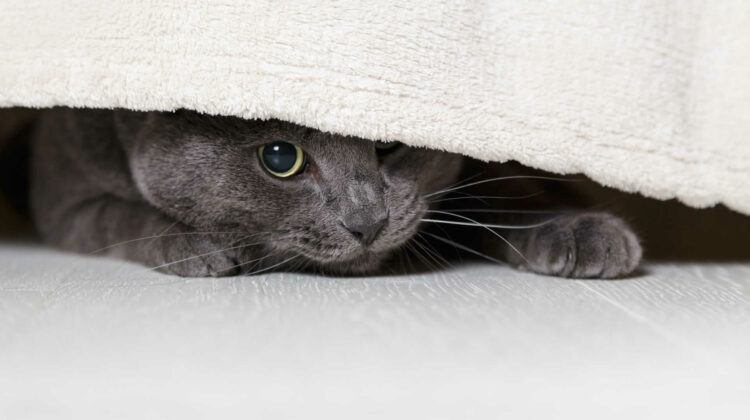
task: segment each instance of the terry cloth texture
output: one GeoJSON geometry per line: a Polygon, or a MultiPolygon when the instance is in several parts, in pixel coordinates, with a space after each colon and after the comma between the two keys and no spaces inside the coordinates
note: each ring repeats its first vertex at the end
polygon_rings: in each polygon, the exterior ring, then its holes
{"type": "Polygon", "coordinates": [[[749,1],[649,0],[519,2],[515,0],[467,1],[306,1],[174,0],[168,2],[80,0],[3,0],[0,4],[0,106],[47,107],[57,105],[164,110],[183,108],[249,118],[280,118],[327,131],[449,150],[487,160],[517,160],[527,165],[561,173],[583,173],[605,185],[664,199],[675,197],[692,206],[706,206],[721,202],[736,210],[750,214],[750,8],[749,1]]]}

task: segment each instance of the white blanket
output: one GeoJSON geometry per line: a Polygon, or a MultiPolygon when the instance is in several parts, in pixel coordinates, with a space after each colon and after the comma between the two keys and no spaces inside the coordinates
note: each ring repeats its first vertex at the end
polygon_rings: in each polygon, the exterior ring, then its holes
{"type": "Polygon", "coordinates": [[[169,110],[182,107],[218,114],[266,118],[275,117],[330,131],[376,139],[391,139],[458,152],[488,160],[514,159],[528,165],[562,173],[582,172],[603,184],[664,199],[675,197],[693,206],[705,206],[720,202],[750,214],[750,5],[746,0],[620,0],[607,2],[580,0],[521,2],[515,0],[475,1],[345,1],[137,0],[1,0],[0,5],[0,106],[46,106],[60,105],[169,110]]]}

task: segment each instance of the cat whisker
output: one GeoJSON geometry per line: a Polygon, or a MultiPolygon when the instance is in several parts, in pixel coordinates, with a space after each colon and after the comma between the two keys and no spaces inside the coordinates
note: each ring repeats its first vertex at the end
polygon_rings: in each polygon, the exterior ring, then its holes
{"type": "Polygon", "coordinates": [[[405,247],[401,246],[397,249],[396,254],[397,256],[401,267],[401,271],[404,273],[409,273],[408,268],[406,262],[406,256],[405,247]]]}
{"type": "Polygon", "coordinates": [[[406,263],[407,262],[412,273],[417,271],[415,267],[414,263],[411,257],[412,252],[409,243],[407,242],[403,248],[405,252],[403,254],[406,259],[406,263]]]}
{"type": "Polygon", "coordinates": [[[454,225],[467,226],[472,226],[484,228],[497,229],[502,229],[517,230],[530,229],[543,226],[549,223],[549,220],[539,224],[523,225],[512,225],[490,224],[482,223],[478,222],[476,223],[456,221],[445,220],[437,219],[423,218],[419,220],[422,222],[454,225]]]}
{"type": "Polygon", "coordinates": [[[436,200],[429,200],[430,203],[437,203],[449,201],[463,200],[472,199],[476,199],[482,201],[486,204],[485,199],[494,199],[513,200],[517,200],[526,199],[538,196],[545,193],[543,191],[539,191],[537,192],[520,196],[477,196],[463,193],[468,196],[462,197],[452,197],[444,198],[436,200]]]}
{"type": "MultiPolygon", "coordinates": [[[[170,262],[156,266],[147,268],[143,271],[153,271],[158,269],[163,268],[176,264],[215,254],[246,247],[258,245],[262,245],[262,243],[253,243],[251,244],[244,244],[225,248],[193,256],[170,262]]],[[[240,240],[250,239],[248,237],[240,240]]]]}
{"type": "Polygon", "coordinates": [[[313,265],[313,261],[311,260],[303,260],[300,269],[299,267],[299,272],[305,272],[313,265]]]}
{"type": "MultiPolygon", "coordinates": [[[[483,224],[475,220],[465,216],[452,213],[448,215],[466,220],[471,223],[470,225],[482,227],[500,239],[505,243],[515,252],[526,262],[528,262],[521,252],[509,241],[504,237],[493,230],[492,231],[492,227],[502,226],[504,225],[493,225],[483,224]]],[[[428,221],[433,223],[456,224],[460,224],[460,222],[439,220],[429,219],[420,219],[423,221],[428,221]]],[[[434,211],[430,211],[433,212],[444,213],[446,212],[434,211]]],[[[549,221],[545,221],[543,224],[549,223],[549,221]]],[[[515,229],[519,229],[519,227],[515,227],[515,229]]],[[[530,226],[525,228],[531,228],[530,226]]]]}
{"type": "Polygon", "coordinates": [[[481,171],[473,175],[462,179],[444,188],[444,190],[459,186],[463,183],[467,182],[477,177],[482,175],[485,171],[481,171]]]}
{"type": "MultiPolygon", "coordinates": [[[[280,266],[286,263],[302,256],[301,254],[297,254],[280,262],[265,268],[253,271],[249,273],[244,274],[244,276],[249,276],[261,273],[272,269],[280,266]]],[[[242,263],[234,267],[240,267],[256,260],[253,260],[246,263],[242,263]]],[[[260,259],[266,258],[274,254],[270,254],[264,257],[260,259]]]]}
{"type": "Polygon", "coordinates": [[[255,263],[255,265],[253,265],[251,269],[260,264],[260,262],[266,259],[279,254],[284,251],[278,250],[269,253],[261,257],[255,258],[238,264],[231,267],[229,268],[232,269],[242,267],[250,264],[255,263]]]}
{"type": "Polygon", "coordinates": [[[427,235],[433,238],[448,244],[456,248],[473,254],[484,258],[490,261],[503,265],[507,265],[507,263],[503,261],[494,258],[480,252],[472,249],[459,243],[433,234],[428,232],[422,232],[427,235]]]}
{"type": "MultiPolygon", "coordinates": [[[[472,219],[464,218],[470,220],[469,222],[465,222],[449,220],[422,218],[421,221],[423,222],[445,224],[464,226],[475,226],[484,228],[516,230],[531,229],[543,226],[552,222],[555,218],[534,224],[520,225],[514,225],[496,224],[482,223],[472,219]]],[[[428,213],[435,213],[449,215],[454,217],[463,218],[465,216],[445,211],[441,211],[427,210],[428,213]]]]}
{"type": "Polygon", "coordinates": [[[265,234],[269,232],[256,232],[254,234],[240,238],[231,242],[232,245],[236,244],[239,242],[244,241],[248,239],[253,238],[257,236],[265,234]]]}
{"type": "Polygon", "coordinates": [[[288,271],[293,272],[303,272],[308,269],[308,268],[312,262],[311,260],[307,260],[303,259],[304,260],[298,260],[294,262],[293,266],[288,269],[288,271]]]}
{"type": "Polygon", "coordinates": [[[519,179],[532,179],[565,182],[578,182],[578,180],[565,178],[544,176],[524,175],[514,175],[512,176],[508,176],[498,177],[477,181],[454,187],[447,188],[427,194],[422,196],[422,198],[428,198],[436,195],[458,190],[469,187],[486,183],[500,181],[519,179]]]}
{"type": "Polygon", "coordinates": [[[431,262],[421,253],[420,253],[418,249],[413,246],[414,242],[413,243],[414,237],[407,243],[407,247],[425,266],[425,267],[431,271],[439,271],[437,266],[431,262]]]}
{"type": "Polygon", "coordinates": [[[423,238],[419,232],[414,239],[414,243],[417,245],[442,268],[445,269],[452,267],[452,265],[444,258],[430,245],[428,241],[424,241],[424,246],[418,239],[423,238]]]}
{"type": "MultiPolygon", "coordinates": [[[[450,234],[449,231],[440,224],[436,223],[436,224],[432,225],[441,231],[446,237],[452,240],[453,239],[450,234]]],[[[456,257],[460,259],[460,253],[456,253],[456,257]]],[[[418,234],[423,232],[420,231],[416,232],[418,233],[418,234]]]]}
{"type": "Polygon", "coordinates": [[[94,254],[110,249],[114,247],[125,245],[131,243],[151,239],[157,239],[165,237],[191,235],[232,234],[238,235],[243,233],[241,232],[182,232],[179,233],[162,234],[136,238],[112,244],[96,250],[90,252],[89,254],[94,254]]]}
{"type": "Polygon", "coordinates": [[[453,189],[455,187],[459,187],[475,178],[482,175],[485,171],[481,171],[473,175],[462,179],[450,185],[432,193],[430,194],[434,195],[441,194],[446,191],[453,189]]]}
{"type": "Polygon", "coordinates": [[[475,195],[469,193],[463,192],[453,192],[453,194],[459,194],[463,197],[458,197],[440,198],[441,196],[435,197],[440,199],[431,200],[427,200],[427,202],[432,203],[439,203],[445,201],[462,200],[475,199],[486,205],[490,205],[484,198],[494,198],[492,197],[486,197],[475,195]]]}
{"type": "Polygon", "coordinates": [[[504,214],[539,214],[543,215],[550,214],[554,215],[575,212],[575,210],[535,210],[513,209],[444,209],[443,211],[449,212],[468,213],[481,213],[504,214]]]}

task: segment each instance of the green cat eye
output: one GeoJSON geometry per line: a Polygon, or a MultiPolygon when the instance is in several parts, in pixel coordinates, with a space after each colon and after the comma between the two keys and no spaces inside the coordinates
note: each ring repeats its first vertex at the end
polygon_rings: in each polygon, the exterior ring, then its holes
{"type": "Polygon", "coordinates": [[[291,176],[299,173],[304,169],[305,159],[305,154],[299,146],[286,142],[275,142],[260,147],[258,152],[262,165],[268,172],[275,176],[283,178],[291,176]]]}

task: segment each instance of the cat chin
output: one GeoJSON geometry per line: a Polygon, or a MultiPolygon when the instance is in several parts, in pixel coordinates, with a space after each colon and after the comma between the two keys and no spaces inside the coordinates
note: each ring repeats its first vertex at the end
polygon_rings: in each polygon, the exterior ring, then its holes
{"type": "Polygon", "coordinates": [[[349,259],[335,259],[322,261],[318,259],[306,257],[325,270],[344,275],[362,275],[376,272],[388,255],[388,253],[371,253],[361,254],[349,259]]]}
{"type": "Polygon", "coordinates": [[[301,255],[309,261],[327,272],[343,275],[361,275],[374,274],[382,267],[383,263],[391,257],[407,239],[397,242],[391,238],[389,246],[371,247],[365,250],[356,251],[347,255],[332,256],[328,255],[315,255],[306,250],[298,248],[296,249],[297,253],[301,255]]]}

